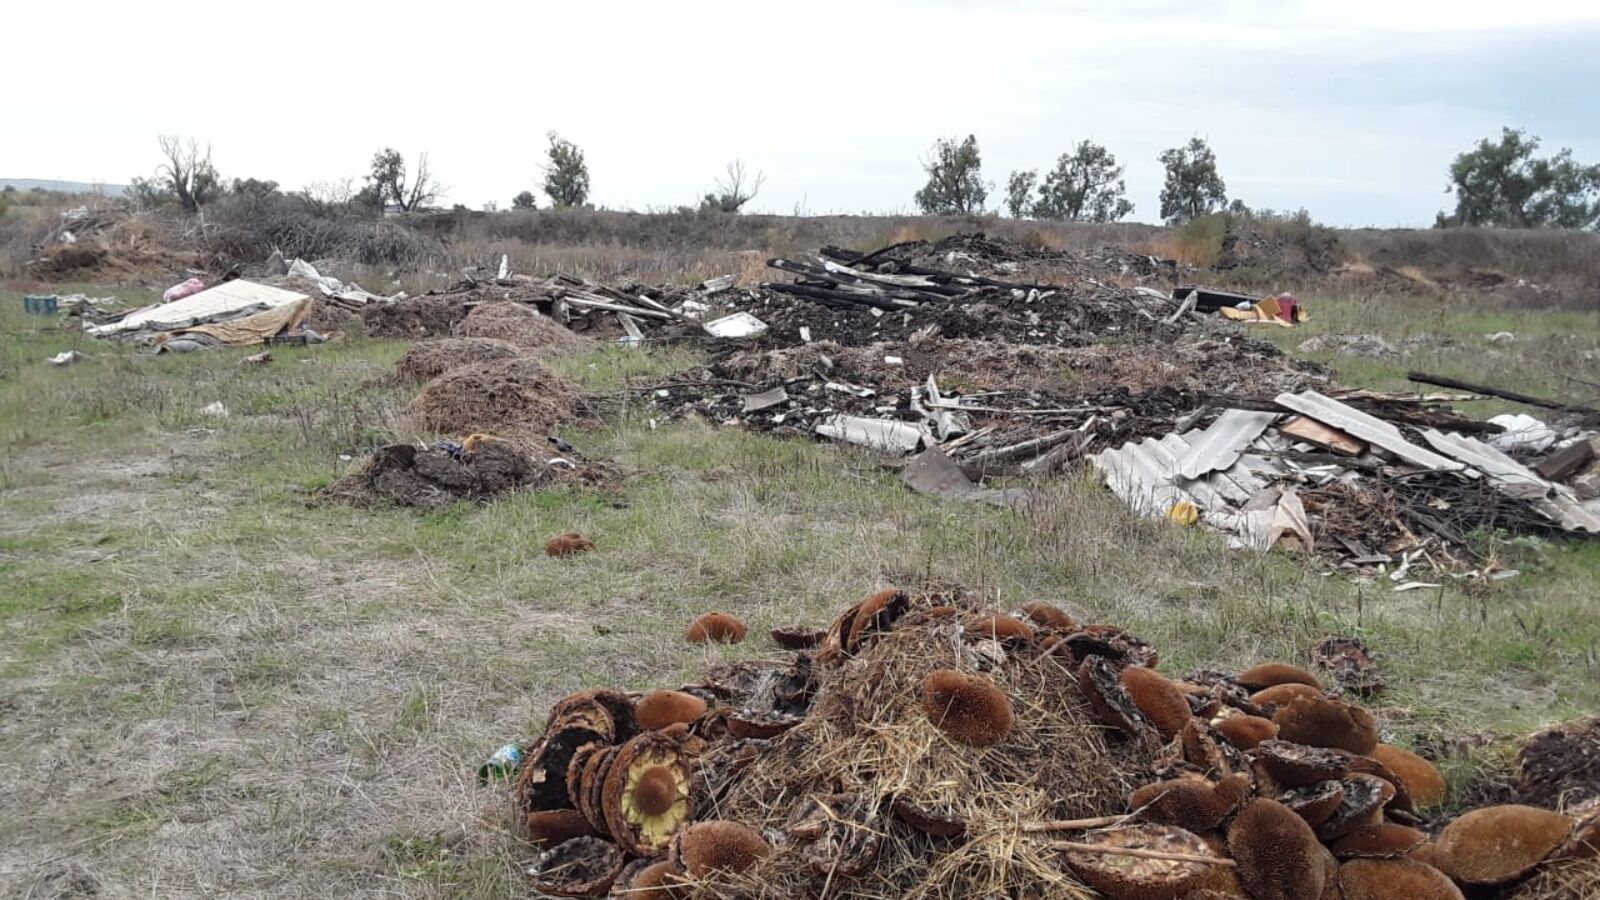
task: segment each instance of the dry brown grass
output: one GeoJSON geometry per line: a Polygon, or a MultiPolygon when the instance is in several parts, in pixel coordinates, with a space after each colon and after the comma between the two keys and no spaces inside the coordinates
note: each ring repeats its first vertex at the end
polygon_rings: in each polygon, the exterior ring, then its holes
{"type": "Polygon", "coordinates": [[[590,342],[532,308],[515,302],[490,302],[477,307],[455,326],[455,335],[464,338],[493,339],[511,344],[524,350],[545,353],[554,353],[585,346],[590,342]]]}
{"type": "MultiPolygon", "coordinates": [[[[744,897],[759,887],[768,896],[815,896],[830,880],[837,895],[864,898],[963,898],[983,896],[1094,897],[1045,847],[1047,840],[1024,837],[1018,823],[1122,813],[1133,773],[1148,764],[1148,757],[1129,744],[1112,742],[1093,720],[1066,660],[1030,649],[1007,652],[997,642],[963,642],[955,618],[898,627],[835,669],[822,672],[811,713],[756,760],[716,814],[761,828],[783,828],[793,811],[809,799],[852,793],[862,828],[878,835],[878,859],[865,873],[849,878],[813,870],[802,853],[775,854],[745,878],[699,885],[709,896],[744,897]],[[1017,721],[1005,740],[985,749],[955,742],[931,721],[920,700],[924,676],[941,669],[975,673],[995,684],[1011,701],[1017,721]],[[940,843],[897,821],[891,809],[896,798],[968,823],[962,839],[940,843]]],[[[921,606],[937,605],[948,598],[935,596],[921,606]]]]}
{"type": "Polygon", "coordinates": [[[575,386],[534,359],[521,357],[469,364],[448,371],[429,382],[406,409],[420,431],[458,435],[482,433],[508,438],[521,434],[532,435],[537,443],[557,428],[582,418],[580,394],[575,386]]]}
{"type": "Polygon", "coordinates": [[[518,346],[508,341],[482,337],[461,337],[420,341],[412,345],[396,363],[396,373],[399,377],[417,380],[427,380],[438,376],[450,370],[467,364],[514,358],[522,354],[518,346]]]}

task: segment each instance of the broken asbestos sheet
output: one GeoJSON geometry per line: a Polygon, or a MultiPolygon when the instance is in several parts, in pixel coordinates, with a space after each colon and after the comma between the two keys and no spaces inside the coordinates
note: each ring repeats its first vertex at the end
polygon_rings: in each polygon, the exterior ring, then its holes
{"type": "Polygon", "coordinates": [[[1507,454],[1474,437],[1433,428],[1407,432],[1393,422],[1312,391],[1280,394],[1274,402],[1283,412],[1226,409],[1207,428],[1130,442],[1088,457],[1113,493],[1138,514],[1186,525],[1197,520],[1230,536],[1230,546],[1265,550],[1282,545],[1314,553],[1349,567],[1396,565],[1398,575],[1420,558],[1437,567],[1460,568],[1475,564],[1485,535],[1561,530],[1576,534],[1600,534],[1600,512],[1580,500],[1572,488],[1551,482],[1507,454]]]}

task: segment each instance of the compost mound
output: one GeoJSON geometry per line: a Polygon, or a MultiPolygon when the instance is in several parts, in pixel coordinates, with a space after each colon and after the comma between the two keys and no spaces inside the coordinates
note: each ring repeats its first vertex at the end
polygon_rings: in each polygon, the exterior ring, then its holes
{"type": "Polygon", "coordinates": [[[581,417],[581,401],[576,387],[535,360],[527,358],[511,358],[470,364],[450,370],[428,382],[406,410],[423,429],[448,434],[495,433],[510,430],[548,434],[557,426],[581,417]]]}
{"type": "Polygon", "coordinates": [[[557,350],[582,345],[586,340],[530,307],[510,301],[485,304],[476,308],[454,327],[457,337],[493,339],[505,342],[527,350],[557,350]]]}
{"type": "Polygon", "coordinates": [[[334,485],[333,496],[358,504],[385,502],[425,509],[436,509],[462,501],[480,502],[536,484],[539,474],[535,462],[527,453],[509,443],[488,442],[468,453],[453,454],[441,449],[423,449],[411,444],[391,445],[378,450],[361,470],[334,485]]]}
{"type": "Polygon", "coordinates": [[[464,365],[515,358],[520,355],[518,347],[506,341],[480,337],[434,339],[417,342],[396,362],[396,374],[406,379],[427,380],[464,365]]]}
{"type": "Polygon", "coordinates": [[[467,316],[469,310],[457,300],[439,296],[423,296],[389,303],[369,304],[361,312],[367,334],[372,337],[413,340],[430,337],[444,337],[452,335],[455,326],[467,316]]]}
{"type": "Polygon", "coordinates": [[[1547,729],[1530,737],[1517,754],[1517,789],[1526,801],[1546,806],[1572,805],[1600,796],[1600,716],[1590,720],[1547,729]]]}
{"type": "Polygon", "coordinates": [[[1454,876],[1477,898],[1564,898],[1595,871],[1578,838],[1598,826],[1592,809],[1555,812],[1519,806],[1483,807],[1450,821],[1435,817],[1444,779],[1425,758],[1379,744],[1376,721],[1357,699],[1298,666],[1263,664],[1238,675],[1201,671],[1177,679],[1157,673],[1157,648],[1114,625],[1078,625],[1068,612],[1034,603],[1012,613],[983,607],[958,587],[932,593],[879,592],[839,614],[815,648],[714,668],[699,682],[651,695],[651,715],[634,711],[639,695],[610,690],[580,691],[553,706],[542,737],[527,746],[514,789],[513,818],[522,837],[546,848],[529,872],[538,891],[566,896],[616,896],[665,887],[676,898],[975,898],[1320,897],[1329,884],[1399,877],[1449,897],[1454,876]],[[1525,839],[1499,841],[1497,836],[1518,828],[1525,839]],[[1242,716],[1251,728],[1217,727],[1242,716]],[[1298,690],[1270,695],[1271,685],[1292,685],[1298,690]]]}

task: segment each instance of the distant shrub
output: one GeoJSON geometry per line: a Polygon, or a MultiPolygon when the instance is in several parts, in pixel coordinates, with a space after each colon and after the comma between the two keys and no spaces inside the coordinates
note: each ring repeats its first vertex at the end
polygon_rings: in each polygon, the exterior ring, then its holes
{"type": "Polygon", "coordinates": [[[1175,227],[1172,237],[1174,258],[1192,265],[1208,268],[1215,265],[1220,257],[1223,243],[1233,217],[1227,214],[1218,213],[1192,218],[1175,227]]]}
{"type": "Polygon", "coordinates": [[[398,222],[373,217],[364,207],[353,205],[327,207],[298,196],[242,194],[223,198],[209,207],[205,249],[214,256],[233,261],[256,261],[278,249],[286,258],[316,259],[338,257],[369,265],[399,265],[414,266],[446,258],[448,250],[440,240],[398,222]]]}

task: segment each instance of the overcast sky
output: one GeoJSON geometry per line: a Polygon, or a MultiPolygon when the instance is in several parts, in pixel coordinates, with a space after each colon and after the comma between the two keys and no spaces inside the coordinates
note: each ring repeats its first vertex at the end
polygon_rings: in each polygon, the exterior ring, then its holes
{"type": "Polygon", "coordinates": [[[0,96],[0,176],[122,183],[157,166],[157,134],[191,135],[210,145],[222,175],[272,178],[289,187],[362,173],[376,148],[427,151],[452,203],[506,205],[518,190],[537,187],[546,131],[556,130],[585,149],[596,205],[643,210],[694,202],[734,157],[768,176],[752,210],[808,214],[909,211],[934,138],[976,133],[995,207],[1010,169],[1043,168],[1082,138],[1104,143],[1125,166],[1134,220],[1157,219],[1161,150],[1200,134],[1214,146],[1229,193],[1254,207],[1305,208],[1332,225],[1427,225],[1444,205],[1445,168],[1454,154],[1509,124],[1541,136],[1548,151],[1569,145],[1585,163],[1600,161],[1600,8],[1598,0],[1338,0],[1334,2],[1179,0],[956,2],[901,0],[754,2],[280,2],[265,4],[80,2],[15,3],[2,15],[10,35],[0,96]]]}

